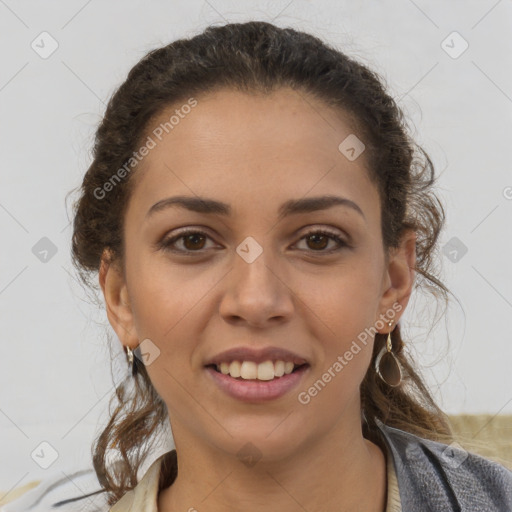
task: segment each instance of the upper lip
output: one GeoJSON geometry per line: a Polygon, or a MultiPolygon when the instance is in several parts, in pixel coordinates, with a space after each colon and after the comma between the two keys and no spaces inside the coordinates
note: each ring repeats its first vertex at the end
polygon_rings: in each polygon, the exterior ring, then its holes
{"type": "Polygon", "coordinates": [[[217,354],[206,362],[205,366],[213,364],[220,364],[224,362],[230,363],[235,360],[242,361],[251,361],[258,364],[268,360],[276,361],[277,360],[290,361],[297,365],[301,365],[307,363],[306,359],[284,348],[270,346],[264,348],[258,349],[247,347],[236,347],[229,349],[217,354]]]}

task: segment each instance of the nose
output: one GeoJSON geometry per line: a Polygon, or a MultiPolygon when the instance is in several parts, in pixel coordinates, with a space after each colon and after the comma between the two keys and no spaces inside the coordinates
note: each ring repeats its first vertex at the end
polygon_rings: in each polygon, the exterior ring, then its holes
{"type": "Polygon", "coordinates": [[[258,258],[251,262],[246,261],[237,255],[234,260],[234,267],[226,277],[224,294],[221,301],[219,311],[221,315],[227,322],[237,324],[245,323],[250,326],[262,328],[288,321],[292,316],[294,309],[294,294],[292,290],[290,280],[281,269],[274,259],[271,259],[267,251],[263,251],[258,258]]]}

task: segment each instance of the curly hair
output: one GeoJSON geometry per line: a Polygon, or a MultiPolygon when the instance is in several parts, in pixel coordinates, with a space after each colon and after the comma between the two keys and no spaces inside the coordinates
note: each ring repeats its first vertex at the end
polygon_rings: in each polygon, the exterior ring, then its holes
{"type": "MultiPolygon", "coordinates": [[[[150,122],[166,108],[188,98],[223,88],[229,88],[250,93],[269,93],[284,86],[312,95],[348,116],[364,138],[369,175],[379,192],[381,201],[382,237],[385,249],[398,247],[405,230],[412,229],[416,232],[415,290],[419,287],[446,301],[449,291],[439,278],[435,268],[438,237],[445,221],[444,208],[432,188],[436,179],[432,162],[427,153],[411,139],[401,110],[387,92],[378,74],[312,35],[289,28],[279,28],[270,23],[255,21],[207,27],[203,32],[188,39],[180,39],[148,53],[130,71],[126,79],[112,95],[95,135],[93,160],[84,177],[73,213],[72,260],[82,282],[89,287],[97,286],[93,281],[107,248],[110,262],[124,268],[123,220],[137,174],[136,169],[113,186],[109,193],[99,200],[98,191],[127,163],[146,136],[150,122]]],[[[92,452],[94,468],[111,506],[137,484],[137,472],[150,451],[149,442],[168,419],[167,407],[153,386],[143,363],[135,357],[136,375],[117,386],[111,401],[117,404],[106,427],[94,441],[92,452]],[[118,460],[113,465],[107,464],[107,455],[117,453],[118,460]]],[[[385,334],[376,333],[371,364],[360,386],[364,437],[384,447],[376,420],[429,439],[451,441],[453,433],[448,417],[436,404],[404,346],[398,324],[391,334],[393,350],[405,371],[405,379],[399,387],[389,387],[379,379],[372,365],[385,342],[385,334]]],[[[177,475],[176,454],[173,449],[163,461],[160,488],[170,485],[177,475]]]]}

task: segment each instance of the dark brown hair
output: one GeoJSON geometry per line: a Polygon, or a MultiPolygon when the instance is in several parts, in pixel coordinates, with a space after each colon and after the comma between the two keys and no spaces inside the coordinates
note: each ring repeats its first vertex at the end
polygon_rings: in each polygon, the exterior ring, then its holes
{"type": "MultiPolygon", "coordinates": [[[[386,92],[381,79],[375,72],[313,36],[290,28],[279,28],[269,23],[256,21],[208,27],[200,34],[189,39],[182,39],[150,52],[132,68],[126,79],[112,96],[96,133],[92,163],[84,176],[79,198],[74,205],[73,262],[86,286],[96,286],[91,277],[98,271],[104,250],[109,249],[110,262],[124,268],[123,221],[137,169],[119,180],[105,196],[99,199],[97,193],[132,156],[147,135],[151,120],[165,109],[186,99],[222,88],[265,94],[281,87],[290,87],[302,94],[310,94],[347,116],[357,129],[358,136],[366,145],[365,156],[370,177],[377,187],[381,198],[382,237],[385,249],[397,247],[406,229],[413,229],[417,235],[416,289],[420,287],[447,301],[448,290],[438,278],[434,269],[438,238],[445,219],[443,207],[432,189],[435,181],[434,168],[429,155],[409,137],[403,114],[395,102],[386,92]]],[[[166,406],[155,390],[143,364],[136,357],[137,375],[116,387],[116,406],[107,425],[95,441],[93,448],[94,467],[111,505],[137,484],[137,472],[150,450],[149,444],[169,418],[166,406]],[[115,465],[107,464],[107,457],[115,448],[118,460],[115,465]]],[[[385,343],[386,335],[376,334],[371,364],[360,387],[362,405],[364,412],[363,435],[383,447],[376,417],[386,424],[430,439],[451,441],[452,433],[448,418],[436,404],[406,352],[398,324],[392,332],[393,349],[405,371],[405,381],[395,389],[382,382],[373,368],[375,357],[385,343]]],[[[176,475],[176,454],[173,450],[165,460],[160,479],[160,488],[170,485],[176,475]]]]}

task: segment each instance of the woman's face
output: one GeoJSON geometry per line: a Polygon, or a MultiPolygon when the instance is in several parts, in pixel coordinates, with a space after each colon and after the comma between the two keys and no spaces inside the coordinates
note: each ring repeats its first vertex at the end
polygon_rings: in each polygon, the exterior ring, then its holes
{"type": "MultiPolygon", "coordinates": [[[[412,287],[413,243],[395,254],[386,265],[382,244],[379,195],[366,170],[364,152],[354,160],[351,151],[338,147],[353,131],[342,115],[315,99],[285,88],[265,97],[224,90],[196,98],[197,104],[188,110],[175,105],[152,123],[150,131],[169,120],[177,108],[181,113],[160,139],[148,130],[155,143],[134,172],[137,179],[125,218],[126,266],[125,279],[115,271],[100,274],[110,321],[123,344],[135,347],[142,342],[151,381],[167,405],[176,445],[190,441],[235,454],[249,441],[269,460],[283,457],[320,439],[334,428],[360,427],[359,386],[369,366],[374,341],[370,329],[388,333],[387,319],[398,320],[412,287]],[[238,347],[258,350],[271,347],[288,350],[308,363],[300,373],[269,380],[243,382],[204,366],[222,352],[238,347]],[[225,204],[209,213],[188,209],[179,203],[152,209],[159,202],[176,196],[225,204]],[[245,399],[227,393],[220,380],[247,394],[245,399]],[[343,198],[339,203],[311,202],[324,196],[343,198]],[[262,394],[273,393],[282,384],[281,394],[263,399],[262,394]],[[301,203],[312,208],[285,207],[301,203]]],[[[292,359],[291,354],[270,359],[292,359]]]]}

